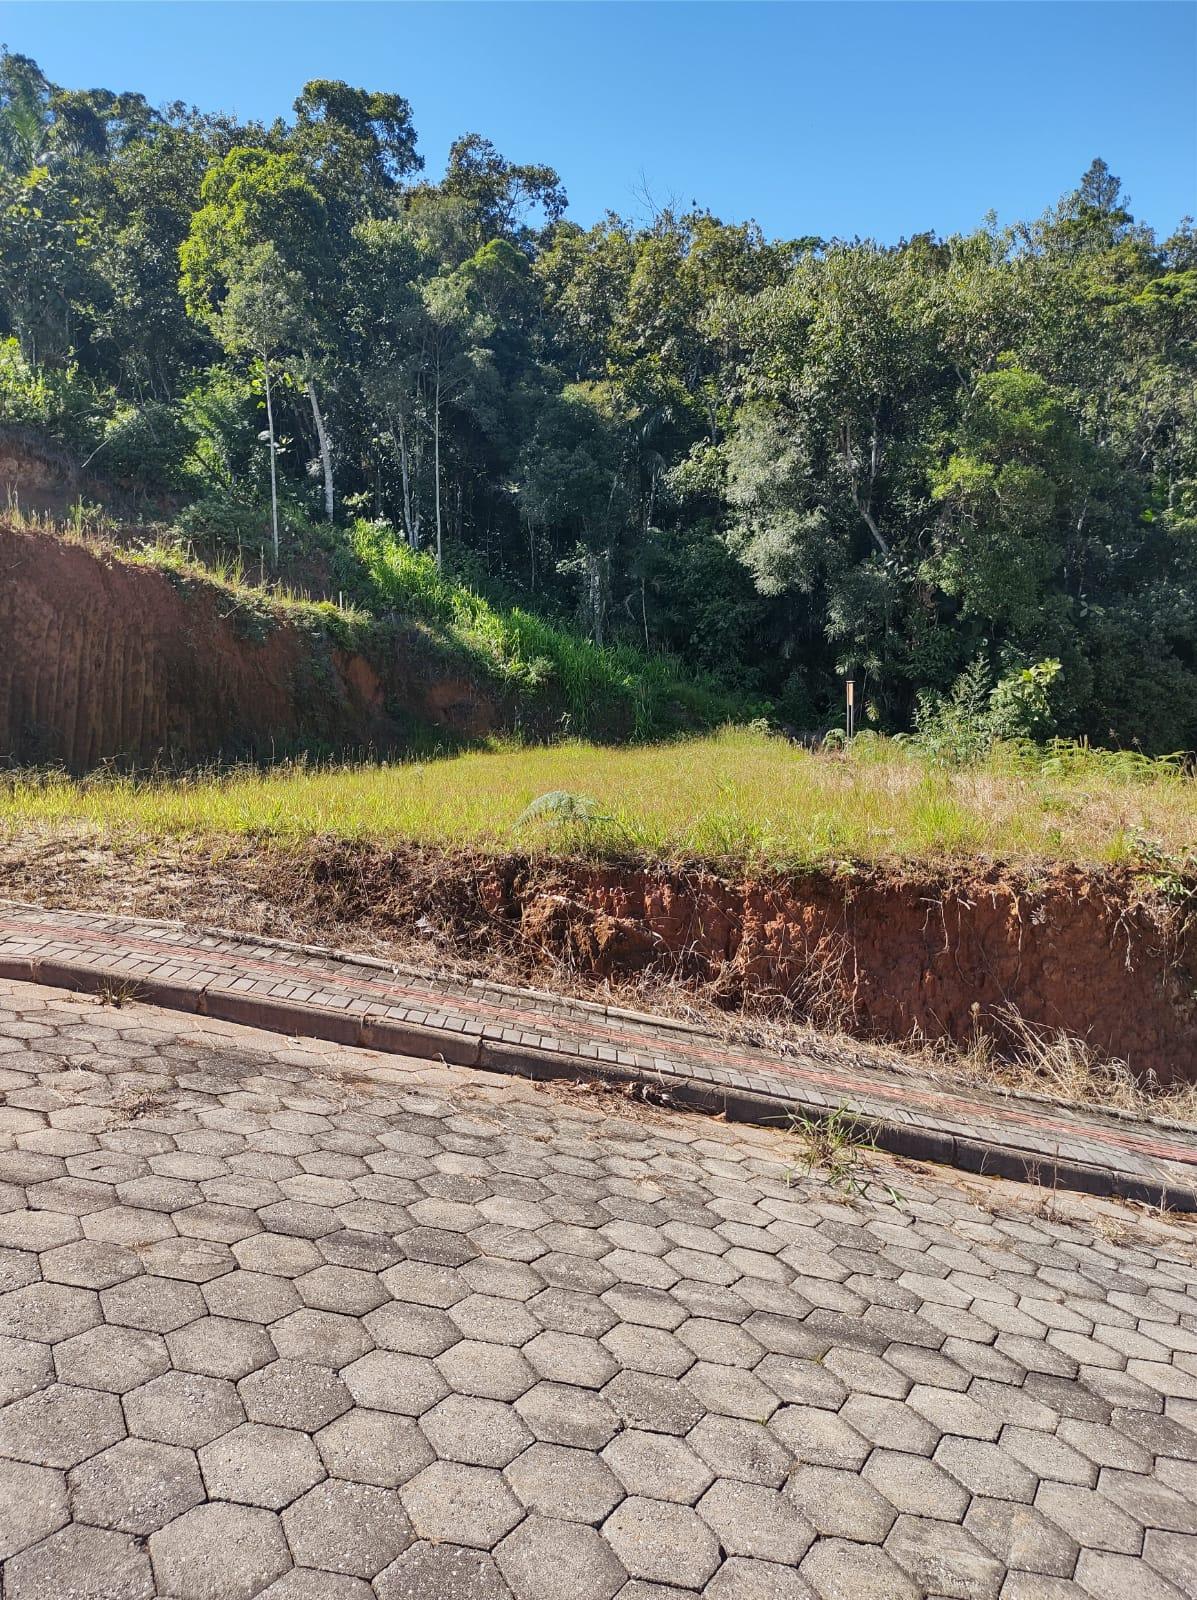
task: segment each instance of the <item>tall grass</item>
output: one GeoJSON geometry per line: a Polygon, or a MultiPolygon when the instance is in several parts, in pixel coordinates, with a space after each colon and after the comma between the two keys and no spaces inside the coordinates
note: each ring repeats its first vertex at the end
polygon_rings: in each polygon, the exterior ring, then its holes
{"type": "Polygon", "coordinates": [[[527,748],[501,747],[426,761],[358,766],[294,765],[167,778],[98,774],[75,781],[56,771],[0,775],[0,827],[84,825],[143,837],[252,835],[286,842],[314,835],[541,852],[593,851],[788,867],[876,861],[949,862],[985,856],[1024,863],[1081,862],[1138,864],[1153,872],[1192,870],[1197,829],[1197,784],[1174,763],[1144,763],[1122,772],[1080,752],[1058,769],[1024,751],[998,750],[988,763],[964,769],[943,769],[897,741],[862,740],[844,753],[812,752],[752,729],[726,728],[712,735],[667,743],[614,748],[578,742],[527,748]],[[589,798],[592,821],[577,821],[578,807],[519,821],[531,802],[553,790],[589,798]]]}
{"type": "Polygon", "coordinates": [[[677,658],[618,645],[599,648],[590,640],[519,607],[499,608],[476,592],[439,572],[431,556],[413,551],[386,523],[359,521],[351,531],[352,547],[368,582],[370,608],[391,610],[446,629],[483,669],[525,696],[557,692],[573,732],[601,736],[613,733],[644,738],[682,726],[710,726],[745,709],[714,684],[687,674],[677,658]]]}

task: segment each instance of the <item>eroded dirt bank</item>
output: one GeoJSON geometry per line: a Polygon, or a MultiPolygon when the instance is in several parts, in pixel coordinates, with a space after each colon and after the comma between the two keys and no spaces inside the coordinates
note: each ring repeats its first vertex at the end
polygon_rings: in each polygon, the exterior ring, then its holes
{"type": "Polygon", "coordinates": [[[501,724],[503,709],[416,630],[390,629],[371,659],[316,627],[232,602],[229,590],[185,575],[117,560],[99,549],[0,525],[0,759],[28,762],[58,761],[80,772],[108,759],[145,763],[165,758],[186,761],[270,753],[304,746],[335,750],[398,749],[418,726],[469,736],[485,734],[501,724]]]}
{"type": "Polygon", "coordinates": [[[1189,902],[1160,896],[1132,872],[1059,868],[1034,874],[998,866],[915,872],[885,868],[736,877],[704,869],[398,849],[319,839],[283,850],[236,840],[222,853],[181,844],[154,848],[32,835],[0,841],[0,895],[166,916],[360,948],[435,964],[449,959],[487,976],[619,988],[642,983],[649,1004],[659,1003],[662,984],[742,1015],[806,1022],[876,1041],[941,1040],[967,1046],[981,1030],[1003,1042],[1006,1013],[1074,1035],[1165,1085],[1197,1081],[1197,930],[1189,902]]]}

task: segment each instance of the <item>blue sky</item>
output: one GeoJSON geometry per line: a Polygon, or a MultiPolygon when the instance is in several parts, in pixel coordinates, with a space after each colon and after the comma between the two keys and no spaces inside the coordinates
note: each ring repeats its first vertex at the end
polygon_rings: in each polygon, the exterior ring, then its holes
{"type": "Polygon", "coordinates": [[[402,93],[411,101],[429,174],[438,175],[453,136],[479,130],[513,159],[547,161],[560,170],[576,220],[589,223],[607,208],[636,213],[645,187],[658,202],[697,200],[730,221],[754,215],[770,234],[870,235],[885,240],[928,229],[945,233],[974,226],[991,206],[1003,221],[1036,214],[1075,184],[1092,157],[1101,154],[1122,178],[1136,214],[1165,233],[1197,205],[1197,7],[1184,2],[880,3],[846,0],[839,4],[673,3],[309,3],[37,3],[3,0],[0,39],[35,58],[61,84],[140,90],[156,103],[175,98],[265,119],[286,112],[303,81],[320,75],[402,93]]]}

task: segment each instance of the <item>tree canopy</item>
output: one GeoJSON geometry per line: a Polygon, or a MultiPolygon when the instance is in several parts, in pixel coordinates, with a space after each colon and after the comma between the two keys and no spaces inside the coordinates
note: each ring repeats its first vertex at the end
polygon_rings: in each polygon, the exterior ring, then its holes
{"type": "Polygon", "coordinates": [[[1045,216],[946,239],[918,232],[899,242],[766,238],[755,225],[669,207],[641,224],[611,213],[589,229],[570,221],[563,180],[549,164],[512,160],[476,131],[457,139],[439,180],[426,175],[404,97],[320,79],[302,87],[291,117],[264,126],[103,89],[61,89],[25,56],[0,53],[0,423],[42,429],[120,488],[166,500],[191,536],[256,554],[281,519],[280,560],[349,535],[349,524],[367,517],[477,589],[573,623],[599,641],[672,651],[806,730],[831,717],[846,673],[858,679],[866,724],[909,728],[927,698],[964,683],[1014,683],[1046,661],[1038,726],[1155,751],[1197,747],[1197,236],[1188,218],[1164,239],[1136,220],[1118,179],[1100,158],[1045,216]]]}

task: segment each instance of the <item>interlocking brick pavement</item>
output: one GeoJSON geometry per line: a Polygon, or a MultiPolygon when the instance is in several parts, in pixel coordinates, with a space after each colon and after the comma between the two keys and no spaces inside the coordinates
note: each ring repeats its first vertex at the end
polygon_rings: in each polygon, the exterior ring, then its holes
{"type": "MultiPolygon", "coordinates": [[[[731,1045],[690,1024],[482,982],[456,982],[385,963],[142,919],[38,908],[0,900],[0,976],[74,988],[124,987],[155,1003],[257,1026],[488,1069],[537,1075],[597,1075],[641,1082],[672,1101],[775,1125],[797,1112],[821,1117],[847,1106],[874,1129],[879,1145],[894,1153],[943,1162],[963,1169],[1197,1210],[1197,1133],[1192,1129],[1067,1108],[1025,1097],[951,1088],[940,1080],[843,1058],[843,1054],[783,1056],[731,1045]]],[[[169,1201],[173,1189],[157,1181],[149,1189],[169,1201]]]]}
{"type": "Polygon", "coordinates": [[[802,1171],[788,1133],[432,1061],[294,1039],[200,1017],[0,980],[0,1582],[6,1600],[875,1600],[1116,1600],[1197,1597],[1197,1226],[1106,1201],[879,1160],[868,1195],[849,1200],[802,1171]]]}

